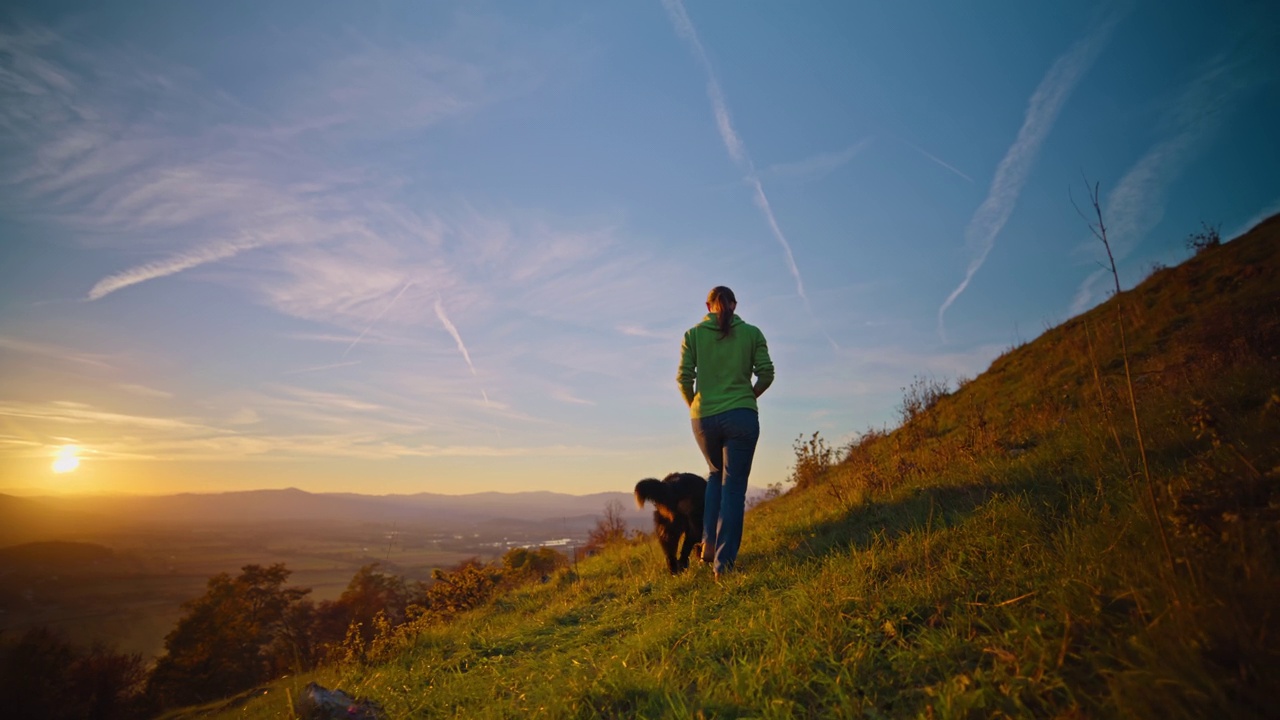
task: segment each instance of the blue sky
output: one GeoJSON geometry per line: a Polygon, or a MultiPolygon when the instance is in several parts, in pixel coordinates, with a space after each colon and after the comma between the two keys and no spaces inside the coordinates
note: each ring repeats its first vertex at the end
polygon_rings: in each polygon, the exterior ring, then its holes
{"type": "Polygon", "coordinates": [[[653,3],[21,3],[0,14],[0,486],[15,492],[167,492],[279,487],[381,493],[543,489],[579,493],[630,488],[638,478],[703,468],[674,379],[681,333],[701,318],[707,289],[723,283],[737,291],[740,315],[767,334],[779,377],[761,403],[763,434],[751,483],[757,487],[785,479],[797,435],[818,431],[835,443],[893,421],[901,390],[916,376],[975,376],[1007,348],[1106,298],[1097,244],[1071,204],[1086,197],[1082,175],[1099,184],[1124,285],[1185,257],[1184,238],[1208,221],[1230,237],[1280,209],[1279,12],[1272,3],[884,3],[653,3]],[[71,444],[83,462],[74,472],[53,474],[50,463],[71,444]]]}

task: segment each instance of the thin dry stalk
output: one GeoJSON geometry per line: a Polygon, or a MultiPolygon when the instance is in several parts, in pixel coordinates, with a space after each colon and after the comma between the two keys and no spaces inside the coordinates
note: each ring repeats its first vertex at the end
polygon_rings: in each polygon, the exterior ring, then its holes
{"type": "MultiPolygon", "coordinates": [[[[1120,331],[1121,348],[1127,389],[1142,466],[1150,509],[1171,574],[1169,589],[1176,603],[1181,604],[1176,587],[1176,565],[1169,546],[1165,529],[1159,511],[1153,481],[1150,473],[1141,426],[1137,410],[1135,393],[1133,388],[1123,313],[1119,311],[1117,323],[1120,331]]],[[[1097,225],[1090,224],[1091,231],[1102,243],[1106,252],[1109,265],[1103,267],[1109,270],[1113,278],[1117,303],[1122,293],[1114,258],[1107,236],[1100,203],[1099,183],[1094,183],[1089,198],[1097,219],[1097,225]]]]}
{"type": "Polygon", "coordinates": [[[1084,328],[1089,350],[1092,370],[1101,407],[1107,420],[1107,424],[1116,446],[1119,455],[1125,467],[1126,477],[1132,477],[1132,471],[1120,440],[1110,405],[1107,401],[1099,372],[1097,360],[1088,323],[1084,321],[1084,328]]]}

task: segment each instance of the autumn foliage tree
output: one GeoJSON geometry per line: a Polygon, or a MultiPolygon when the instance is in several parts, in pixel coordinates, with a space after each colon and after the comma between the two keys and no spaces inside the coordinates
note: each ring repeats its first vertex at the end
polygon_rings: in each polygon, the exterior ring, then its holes
{"type": "Polygon", "coordinates": [[[209,579],[205,595],[182,605],[186,613],[165,639],[165,654],[157,662],[149,682],[149,693],[164,705],[200,703],[245,689],[287,669],[292,665],[290,638],[305,635],[307,628],[292,626],[306,618],[296,610],[309,589],[284,587],[290,572],[282,563],[269,566],[247,565],[236,578],[224,572],[209,579]]]}
{"type": "Polygon", "coordinates": [[[375,631],[374,619],[381,613],[392,626],[402,624],[406,618],[406,609],[415,597],[423,594],[423,589],[415,584],[411,585],[402,577],[382,572],[378,562],[361,567],[338,599],[320,603],[316,609],[313,636],[317,645],[333,647],[348,638],[357,639],[363,648],[367,648],[373,639],[375,631]]]}

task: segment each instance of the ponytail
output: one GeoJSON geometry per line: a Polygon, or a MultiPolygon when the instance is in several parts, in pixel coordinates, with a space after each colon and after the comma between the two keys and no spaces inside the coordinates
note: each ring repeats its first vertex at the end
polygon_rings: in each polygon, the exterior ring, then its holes
{"type": "Polygon", "coordinates": [[[724,286],[717,286],[709,292],[707,302],[710,308],[717,316],[717,324],[721,340],[729,335],[733,316],[733,310],[732,306],[736,305],[736,299],[732,290],[724,286]]]}

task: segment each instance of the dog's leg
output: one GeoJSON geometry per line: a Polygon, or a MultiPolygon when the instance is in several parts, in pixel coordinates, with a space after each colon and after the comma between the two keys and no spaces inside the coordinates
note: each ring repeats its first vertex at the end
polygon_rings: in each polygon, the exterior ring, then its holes
{"type": "Polygon", "coordinates": [[[683,520],[684,527],[683,538],[683,543],[680,555],[680,565],[682,569],[687,569],[689,565],[689,560],[691,555],[695,549],[700,549],[702,538],[702,525],[700,519],[690,518],[686,516],[683,520]]]}
{"type": "Polygon", "coordinates": [[[681,549],[678,564],[680,571],[686,570],[689,566],[689,559],[691,552],[691,546],[687,532],[684,536],[684,540],[681,549]]]}
{"type": "Polygon", "coordinates": [[[676,555],[679,538],[672,527],[666,524],[661,524],[656,528],[659,541],[664,552],[667,561],[669,572],[674,575],[680,571],[677,561],[676,555]]]}

